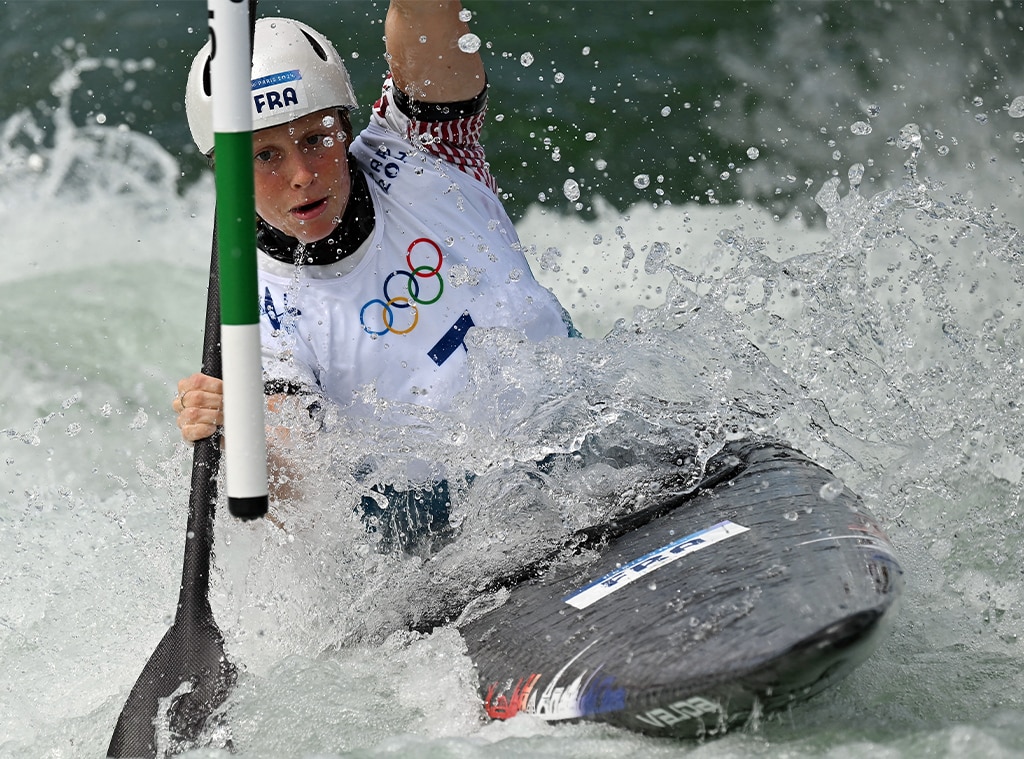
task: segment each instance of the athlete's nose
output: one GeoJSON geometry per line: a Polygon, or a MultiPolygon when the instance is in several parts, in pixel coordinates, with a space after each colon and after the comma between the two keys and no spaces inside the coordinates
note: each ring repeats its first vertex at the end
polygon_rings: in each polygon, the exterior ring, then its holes
{"type": "Polygon", "coordinates": [[[293,163],[290,174],[290,180],[291,184],[294,188],[299,189],[306,187],[315,179],[316,173],[310,166],[305,155],[301,153],[293,157],[293,163]]]}

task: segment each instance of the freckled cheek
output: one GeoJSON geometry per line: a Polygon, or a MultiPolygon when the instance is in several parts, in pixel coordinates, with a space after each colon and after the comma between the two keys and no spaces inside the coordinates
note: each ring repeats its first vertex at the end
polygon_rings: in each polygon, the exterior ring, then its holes
{"type": "Polygon", "coordinates": [[[277,204],[275,201],[279,195],[279,190],[277,181],[277,175],[273,173],[268,173],[263,175],[257,174],[255,178],[254,188],[256,211],[262,217],[266,218],[266,213],[272,213],[277,204]]]}

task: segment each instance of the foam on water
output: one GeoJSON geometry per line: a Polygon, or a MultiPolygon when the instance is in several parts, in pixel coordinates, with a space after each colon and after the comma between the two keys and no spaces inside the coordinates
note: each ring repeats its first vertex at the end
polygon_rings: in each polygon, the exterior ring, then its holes
{"type": "MultiPolygon", "coordinates": [[[[848,163],[834,180],[806,192],[829,216],[824,230],[757,205],[641,205],[621,214],[593,198],[594,219],[565,218],[534,207],[519,226],[540,277],[554,289],[588,338],[527,345],[502,332],[473,334],[470,387],[451,413],[392,408],[367,393],[368,416],[337,416],[314,446],[299,435],[294,446],[309,468],[303,498],[279,508],[284,527],[219,518],[213,604],[230,653],[243,671],[228,708],[233,739],[243,757],[445,755],[670,756],[680,747],[592,725],[552,726],[526,718],[488,725],[481,721],[472,668],[450,627],[425,636],[404,632],[408,622],[447,605],[455,610],[502,568],[544,553],[556,535],[647,499],[668,476],[684,483],[724,439],[754,434],[781,435],[817,458],[861,493],[886,525],[908,568],[907,602],[891,641],[847,682],[794,711],[692,749],[694,756],[941,755],[1007,756],[1024,748],[1019,597],[1024,590],[1019,509],[1024,466],[1020,418],[1022,237],[1011,214],[1019,198],[997,170],[952,180],[927,139],[919,147],[910,120],[847,137],[880,157],[848,163]],[[452,475],[459,538],[432,561],[384,559],[354,514],[362,486],[351,470],[369,452],[389,475],[414,476],[425,460],[452,475]],[[564,467],[538,479],[529,462],[586,447],[617,452],[579,471],[564,467]],[[415,424],[382,429],[371,421],[375,413],[403,414],[415,424]],[[869,743],[849,714],[878,731],[869,743]],[[637,454],[672,450],[665,460],[637,454]],[[977,200],[1001,196],[999,209],[977,200]]],[[[61,100],[49,120],[27,111],[8,118],[0,145],[0,215],[11,255],[0,277],[3,490],[0,496],[0,667],[6,674],[0,711],[0,756],[100,756],[134,679],[170,621],[180,569],[189,461],[167,411],[175,380],[198,364],[212,198],[208,182],[182,193],[174,160],[146,136],[110,127],[73,125],[61,100]]],[[[190,755],[227,758],[225,750],[208,749],[190,755]]]]}

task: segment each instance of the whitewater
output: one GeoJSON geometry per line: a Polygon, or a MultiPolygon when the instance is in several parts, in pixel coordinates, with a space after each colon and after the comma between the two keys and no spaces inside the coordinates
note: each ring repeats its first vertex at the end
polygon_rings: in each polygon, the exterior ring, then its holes
{"type": "MultiPolygon", "coordinates": [[[[565,303],[585,338],[526,345],[504,333],[472,335],[471,384],[451,413],[402,408],[419,423],[392,430],[337,415],[319,442],[298,438],[297,453],[310,466],[304,498],[279,506],[280,525],[240,523],[218,513],[212,603],[241,679],[226,708],[236,754],[215,745],[189,757],[560,756],[829,757],[1009,757],[1024,754],[1024,546],[1020,527],[1024,453],[1020,399],[1024,354],[1024,193],[1024,92],[1004,68],[994,89],[958,98],[945,125],[913,99],[942,89],[947,80],[835,102],[836,81],[801,80],[808,98],[798,119],[818,155],[773,143],[773,119],[793,115],[742,53],[731,47],[730,72],[762,97],[762,115],[740,122],[709,106],[705,122],[740,145],[733,167],[720,167],[742,190],[735,200],[697,191],[689,202],[671,202],[656,194],[622,208],[561,178],[516,224],[536,274],[565,303]],[[847,680],[811,701],[701,744],[656,740],[597,725],[551,725],[523,716],[502,724],[483,719],[473,669],[453,626],[415,635],[406,625],[439,603],[459,604],[492,573],[544,551],[549,535],[581,526],[643,492],[663,471],[640,460],[545,480],[539,502],[527,464],[593,441],[638,452],[676,445],[682,466],[695,466],[726,440],[756,435],[780,437],[809,454],[858,492],[885,527],[906,570],[905,602],[889,640],[847,680]],[[455,484],[453,518],[462,530],[440,573],[424,574],[422,558],[390,559],[376,553],[355,512],[362,487],[347,465],[370,451],[388,474],[406,474],[425,458],[479,477],[455,484]]],[[[152,61],[95,58],[68,45],[60,74],[32,106],[0,115],[0,213],[5,245],[0,280],[0,672],[0,757],[101,757],[128,691],[173,617],[183,547],[191,452],[178,437],[170,407],[177,380],[199,366],[214,193],[208,178],[184,184],[179,158],[153,137],[108,119],[75,119],[70,101],[104,68],[143,81],[152,61]]],[[[657,173],[636,171],[632,189],[659,186],[657,173]]],[[[778,42],[775,61],[785,63],[790,48],[778,42]]]]}

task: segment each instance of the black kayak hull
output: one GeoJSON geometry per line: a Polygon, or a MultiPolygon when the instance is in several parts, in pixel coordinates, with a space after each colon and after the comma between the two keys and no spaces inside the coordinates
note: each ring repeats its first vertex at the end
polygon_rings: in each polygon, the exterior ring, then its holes
{"type": "Polygon", "coordinates": [[[724,471],[709,488],[689,494],[659,510],[660,515],[596,548],[554,563],[543,575],[514,587],[503,605],[460,627],[477,670],[485,709],[492,718],[505,719],[524,712],[554,721],[582,719],[608,723],[650,735],[690,738],[720,733],[755,713],[769,713],[810,697],[846,675],[878,648],[896,612],[904,575],[891,544],[859,498],[827,471],[795,450],[779,445],[748,446],[725,451],[710,466],[724,471]]]}

